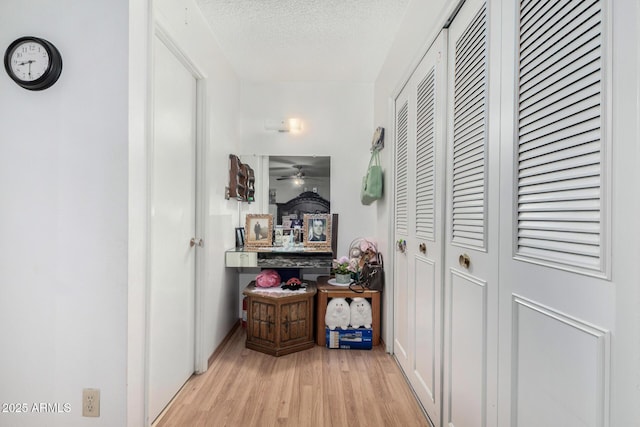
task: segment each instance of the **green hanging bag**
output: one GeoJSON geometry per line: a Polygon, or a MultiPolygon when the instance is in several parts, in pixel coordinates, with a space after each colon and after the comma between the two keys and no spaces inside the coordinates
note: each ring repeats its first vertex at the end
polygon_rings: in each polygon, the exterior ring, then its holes
{"type": "Polygon", "coordinates": [[[363,178],[361,192],[361,202],[365,205],[369,205],[374,201],[382,198],[383,188],[383,176],[382,169],[380,165],[378,149],[373,151],[368,167],[366,176],[363,178]]]}

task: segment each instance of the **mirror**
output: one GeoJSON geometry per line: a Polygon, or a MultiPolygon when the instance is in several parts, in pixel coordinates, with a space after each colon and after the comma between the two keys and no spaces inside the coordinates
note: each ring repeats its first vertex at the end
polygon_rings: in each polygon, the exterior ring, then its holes
{"type": "MultiPolygon", "coordinates": [[[[278,205],[282,206],[306,192],[315,193],[323,199],[330,202],[330,156],[269,156],[269,213],[273,214],[277,224],[281,224],[281,217],[278,213],[278,205]]],[[[317,213],[315,212],[300,212],[305,213],[317,213]]],[[[312,205],[309,209],[315,209],[312,205]]]]}

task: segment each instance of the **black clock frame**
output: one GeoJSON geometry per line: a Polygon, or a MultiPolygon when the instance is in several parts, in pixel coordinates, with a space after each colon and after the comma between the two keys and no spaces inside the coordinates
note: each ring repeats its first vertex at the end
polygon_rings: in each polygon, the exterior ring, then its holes
{"type": "Polygon", "coordinates": [[[13,81],[23,88],[34,91],[44,90],[52,86],[60,77],[62,70],[62,58],[60,53],[54,45],[45,39],[31,36],[26,36],[17,39],[9,45],[5,52],[4,61],[5,70],[13,81]],[[15,49],[24,42],[35,42],[40,44],[44,47],[48,54],[50,59],[50,63],[49,67],[42,76],[35,80],[31,81],[24,81],[18,78],[13,72],[10,66],[11,57],[15,49]]]}

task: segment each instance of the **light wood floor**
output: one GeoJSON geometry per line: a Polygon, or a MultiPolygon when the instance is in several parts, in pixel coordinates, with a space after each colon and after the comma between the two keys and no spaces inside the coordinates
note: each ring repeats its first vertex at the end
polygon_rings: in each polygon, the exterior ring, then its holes
{"type": "Polygon", "coordinates": [[[331,350],[319,346],[277,358],[244,347],[245,331],[238,327],[217,352],[207,372],[191,378],[153,426],[162,427],[228,426],[233,427],[268,426],[322,427],[326,426],[355,427],[392,426],[430,426],[394,359],[384,351],[384,345],[375,346],[373,350],[331,350]]]}

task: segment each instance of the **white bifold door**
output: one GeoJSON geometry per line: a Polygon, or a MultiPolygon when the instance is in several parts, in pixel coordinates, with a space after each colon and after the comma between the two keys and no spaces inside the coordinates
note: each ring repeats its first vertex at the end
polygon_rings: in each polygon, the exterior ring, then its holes
{"type": "Polygon", "coordinates": [[[449,59],[447,165],[446,201],[444,323],[445,327],[443,375],[443,425],[454,427],[478,427],[495,425],[496,416],[497,376],[498,249],[499,228],[498,215],[499,129],[495,124],[499,116],[499,81],[489,65],[496,52],[490,41],[490,23],[488,5],[480,0],[466,1],[449,27],[448,55],[449,59]]]}
{"type": "Polygon", "coordinates": [[[395,237],[397,242],[401,242],[395,258],[395,306],[394,349],[396,357],[416,393],[435,424],[439,424],[441,405],[442,308],[443,286],[442,276],[443,262],[445,133],[446,115],[445,109],[447,72],[446,55],[446,30],[444,30],[430,48],[411,78],[398,97],[395,104],[396,124],[396,208],[395,237]]]}
{"type": "MultiPolygon", "coordinates": [[[[607,45],[610,35],[608,14],[618,2],[596,1],[517,1],[506,5],[505,14],[515,17],[513,23],[503,29],[514,36],[504,37],[504,75],[503,106],[513,114],[504,116],[501,180],[501,222],[503,226],[500,249],[500,370],[500,424],[522,427],[545,426],[618,426],[610,418],[612,347],[615,343],[615,300],[619,286],[638,286],[612,274],[611,245],[612,218],[629,208],[629,197],[613,197],[611,186],[614,169],[610,167],[614,151],[623,152],[626,141],[620,138],[612,145],[609,95],[611,87],[607,45]]],[[[618,189],[626,184],[618,180],[618,189]]],[[[624,348],[618,340],[618,351],[624,348]]]]}
{"type": "Polygon", "coordinates": [[[490,2],[467,0],[431,47],[395,101],[395,165],[394,354],[435,426],[458,427],[610,426],[611,374],[617,285],[612,270],[611,218],[629,206],[625,197],[612,197],[612,153],[608,73],[609,1],[546,1],[490,2]]]}

